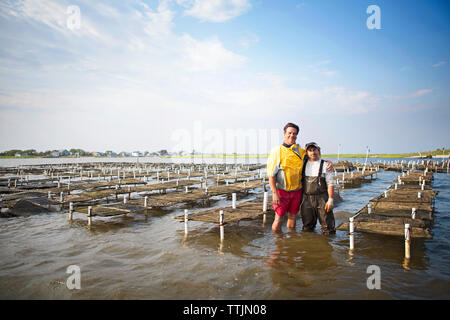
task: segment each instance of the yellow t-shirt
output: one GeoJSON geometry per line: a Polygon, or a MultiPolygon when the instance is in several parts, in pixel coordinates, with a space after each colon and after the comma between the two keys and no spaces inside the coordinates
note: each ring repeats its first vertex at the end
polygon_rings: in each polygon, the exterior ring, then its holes
{"type": "Polygon", "coordinates": [[[287,191],[293,191],[301,189],[302,187],[301,177],[303,164],[303,160],[306,154],[306,151],[294,144],[289,148],[281,145],[271,150],[268,158],[267,167],[267,173],[269,177],[272,176],[276,177],[276,184],[277,188],[287,191]]]}

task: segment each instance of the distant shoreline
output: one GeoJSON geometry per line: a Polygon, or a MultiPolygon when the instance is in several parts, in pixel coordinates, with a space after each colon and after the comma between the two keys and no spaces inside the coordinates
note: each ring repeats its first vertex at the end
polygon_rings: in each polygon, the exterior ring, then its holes
{"type": "MultiPolygon", "coordinates": [[[[236,158],[242,159],[243,158],[266,158],[269,156],[267,154],[261,155],[251,154],[247,155],[237,154],[238,155],[228,154],[224,155],[220,154],[206,154],[202,155],[178,155],[156,156],[149,156],[131,157],[136,159],[143,158],[151,157],[160,158],[184,158],[189,159],[193,158],[197,159],[202,158],[225,158],[229,159],[236,158]]],[[[78,159],[88,158],[111,159],[129,158],[132,156],[117,156],[113,157],[103,156],[83,156],[79,157],[71,156],[51,157],[31,156],[23,156],[19,157],[13,156],[0,156],[0,159],[28,159],[32,158],[55,159],[78,159]]],[[[368,158],[400,158],[421,159],[425,159],[430,156],[434,159],[450,159],[450,155],[430,155],[424,154],[420,156],[413,154],[379,154],[373,155],[373,154],[368,156],[368,158]]],[[[342,154],[338,156],[337,154],[325,154],[321,157],[328,158],[366,158],[366,154],[342,154]]]]}

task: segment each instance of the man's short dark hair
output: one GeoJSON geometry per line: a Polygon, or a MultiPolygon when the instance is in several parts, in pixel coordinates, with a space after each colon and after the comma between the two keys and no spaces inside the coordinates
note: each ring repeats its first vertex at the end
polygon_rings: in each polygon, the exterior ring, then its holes
{"type": "Polygon", "coordinates": [[[299,131],[299,127],[296,124],[292,123],[287,123],[284,128],[284,132],[286,132],[287,128],[291,127],[296,129],[298,135],[299,131]]]}

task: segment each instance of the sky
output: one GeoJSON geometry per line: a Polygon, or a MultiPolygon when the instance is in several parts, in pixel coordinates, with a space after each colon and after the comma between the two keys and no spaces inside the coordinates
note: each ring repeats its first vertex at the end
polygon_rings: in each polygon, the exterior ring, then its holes
{"type": "Polygon", "coordinates": [[[450,121],[450,5],[449,1],[359,0],[143,0],[99,1],[1,0],[0,9],[0,151],[12,149],[35,149],[39,151],[79,148],[89,151],[193,151],[208,153],[265,153],[282,142],[282,129],[286,123],[293,122],[300,127],[297,143],[301,145],[314,141],[320,145],[323,153],[372,153],[403,153],[449,148],[450,121]]]}

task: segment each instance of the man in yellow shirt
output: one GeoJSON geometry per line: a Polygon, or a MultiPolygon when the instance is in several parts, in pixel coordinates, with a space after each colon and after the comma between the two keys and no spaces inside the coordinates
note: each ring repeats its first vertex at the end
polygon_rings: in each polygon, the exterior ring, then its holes
{"type": "Polygon", "coordinates": [[[302,197],[302,181],[301,177],[303,160],[307,152],[295,144],[299,130],[298,126],[292,123],[288,123],[284,128],[284,143],[271,151],[267,163],[267,172],[272,193],[273,203],[273,207],[275,211],[275,218],[272,227],[273,232],[280,231],[284,216],[288,211],[288,217],[287,228],[295,228],[296,216],[300,206],[302,197]]]}

